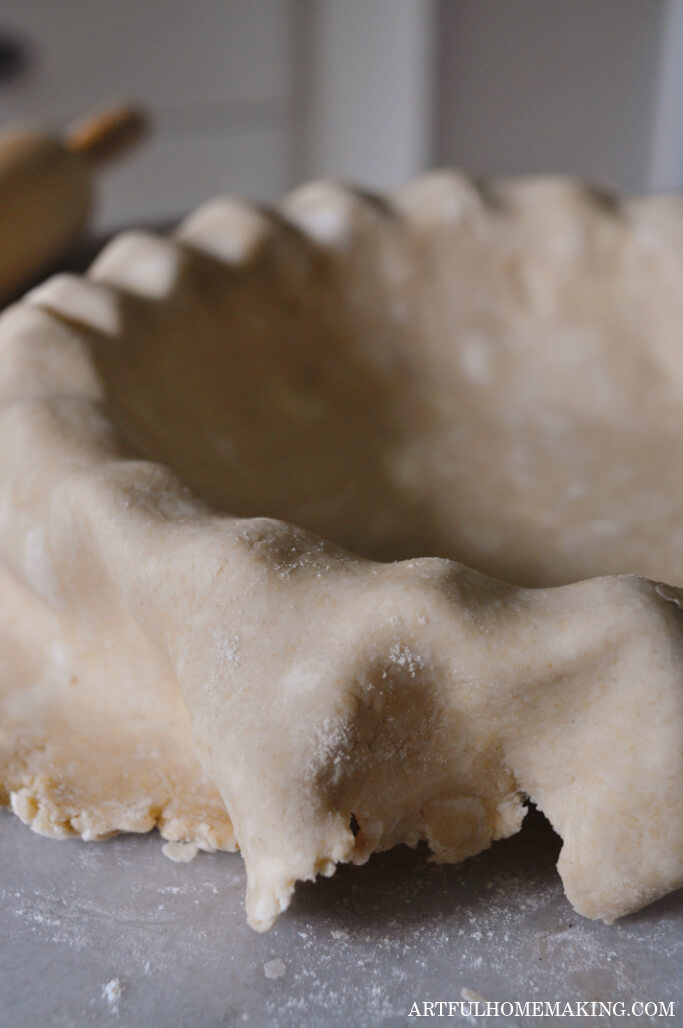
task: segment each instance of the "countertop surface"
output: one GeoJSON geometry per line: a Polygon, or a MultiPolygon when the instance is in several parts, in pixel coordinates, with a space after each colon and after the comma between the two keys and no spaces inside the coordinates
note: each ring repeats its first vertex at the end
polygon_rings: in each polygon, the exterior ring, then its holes
{"type": "MultiPolygon", "coordinates": [[[[364,868],[341,867],[333,878],[299,886],[292,905],[271,932],[260,936],[246,926],[243,905],[246,878],[239,854],[199,854],[190,864],[175,864],[162,855],[159,835],[121,836],[103,843],[41,839],[5,810],[0,815],[0,886],[3,914],[0,991],[2,1027],[109,1025],[126,1026],[326,1026],[423,1023],[407,1017],[414,1002],[483,997],[488,1000],[582,1000],[677,1002],[675,1018],[582,1019],[581,1024],[683,1024],[683,892],[676,893],[610,927],[577,916],[566,900],[554,866],[560,843],[542,817],[532,810],[523,833],[456,867],[430,864],[426,851],[402,848],[373,858],[364,868]]],[[[450,1024],[550,1025],[555,1018],[506,1017],[485,1021],[460,1012],[448,1020],[450,1024]]]]}

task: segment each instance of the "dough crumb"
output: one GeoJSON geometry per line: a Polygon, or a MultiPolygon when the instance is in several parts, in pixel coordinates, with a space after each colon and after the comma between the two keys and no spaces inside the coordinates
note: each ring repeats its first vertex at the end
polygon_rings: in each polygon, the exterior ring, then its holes
{"type": "Polygon", "coordinates": [[[119,1002],[122,996],[124,987],[123,984],[119,978],[114,978],[102,986],[102,998],[106,1000],[114,1013],[118,1012],[119,1002]]]}
{"type": "Polygon", "coordinates": [[[467,987],[463,987],[461,990],[461,997],[464,1001],[486,1003],[489,1001],[480,994],[473,990],[467,987]]]}
{"type": "Polygon", "coordinates": [[[269,961],[265,962],[263,966],[265,977],[271,979],[277,979],[285,975],[286,969],[286,965],[284,961],[278,957],[269,961]]]}
{"type": "Polygon", "coordinates": [[[162,854],[175,863],[187,863],[193,860],[198,854],[199,848],[196,843],[172,842],[166,842],[162,847],[162,854]]]}
{"type": "Polygon", "coordinates": [[[331,932],[332,937],[336,940],[348,940],[349,934],[346,930],[342,929],[332,929],[331,932]]]}

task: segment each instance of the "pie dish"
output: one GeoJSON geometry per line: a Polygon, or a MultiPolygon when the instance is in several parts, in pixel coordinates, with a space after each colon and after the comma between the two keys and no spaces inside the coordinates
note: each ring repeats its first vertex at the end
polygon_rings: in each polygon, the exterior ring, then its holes
{"type": "Polygon", "coordinates": [[[267,211],[230,199],[200,208],[169,239],[134,231],[112,241],[85,276],[55,276],[0,318],[0,645],[7,656],[1,678],[0,783],[13,810],[38,832],[91,839],[157,827],[165,838],[215,849],[242,849],[248,873],[247,914],[254,928],[268,928],[289,901],[296,882],[402,842],[426,840],[438,860],[459,861],[520,828],[527,796],[542,808],[565,841],[558,867],[569,898],[581,913],[610,921],[683,884],[683,567],[683,492],[677,471],[681,456],[683,207],[677,197],[624,201],[573,182],[544,179],[485,184],[446,172],[425,177],[393,196],[377,197],[331,183],[310,184],[267,211]]]}

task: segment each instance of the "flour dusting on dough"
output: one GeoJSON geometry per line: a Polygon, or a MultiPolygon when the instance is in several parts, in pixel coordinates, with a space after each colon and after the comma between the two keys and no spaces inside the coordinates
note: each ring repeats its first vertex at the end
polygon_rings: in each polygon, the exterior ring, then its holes
{"type": "Polygon", "coordinates": [[[240,635],[236,634],[229,636],[216,631],[214,637],[218,664],[223,666],[228,665],[235,667],[239,666],[241,662],[240,649],[240,635]]]}
{"type": "Polygon", "coordinates": [[[424,663],[423,659],[419,654],[415,653],[405,644],[397,643],[390,650],[390,660],[395,664],[407,670],[411,678],[415,678],[418,671],[424,667],[424,663]]]}

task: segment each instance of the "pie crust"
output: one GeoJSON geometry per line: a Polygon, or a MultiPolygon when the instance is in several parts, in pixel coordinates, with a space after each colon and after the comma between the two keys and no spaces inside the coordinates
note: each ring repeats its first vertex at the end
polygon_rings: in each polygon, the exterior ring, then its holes
{"type": "Polygon", "coordinates": [[[527,796],[542,808],[564,840],[558,867],[570,900],[582,914],[610,921],[683,884],[683,590],[683,487],[681,483],[683,208],[678,197],[625,201],[569,181],[539,179],[485,185],[445,172],[428,176],[390,197],[375,197],[328,182],[305,186],[268,212],[233,200],[214,201],[189,218],[169,239],[134,231],[112,241],[85,276],[55,276],[0,317],[0,691],[0,786],[16,814],[44,835],[92,838],[158,827],[165,839],[243,852],[248,874],[247,914],[254,928],[267,929],[288,903],[295,883],[400,843],[426,839],[437,860],[459,861],[520,828],[527,796]]]}

